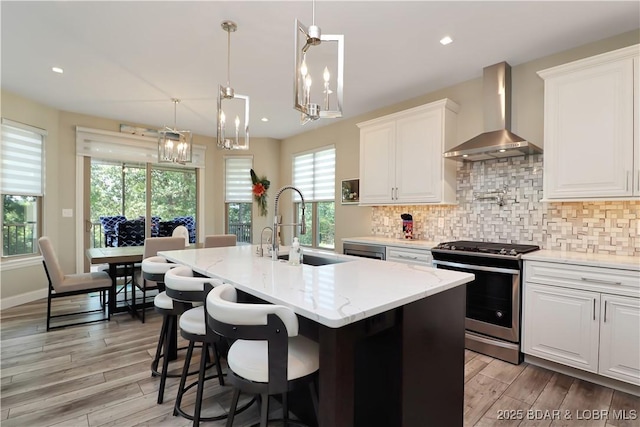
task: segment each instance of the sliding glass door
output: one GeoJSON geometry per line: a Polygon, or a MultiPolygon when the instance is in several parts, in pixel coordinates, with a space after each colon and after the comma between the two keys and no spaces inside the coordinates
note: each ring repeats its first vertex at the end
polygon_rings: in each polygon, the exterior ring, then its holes
{"type": "Polygon", "coordinates": [[[170,235],[176,224],[186,225],[193,237],[195,243],[195,233],[197,198],[196,169],[168,167],[153,164],[140,164],[103,160],[92,158],[90,170],[90,220],[92,227],[90,247],[133,245],[140,245],[141,239],[131,240],[126,236],[126,243],[121,234],[119,242],[115,226],[123,221],[134,222],[134,226],[140,226],[145,230],[142,239],[146,236],[170,235]],[[147,218],[151,220],[151,227],[146,226],[147,218]],[[147,213],[147,200],[150,200],[149,211],[147,213]],[[147,176],[150,176],[150,186],[147,185],[147,176]]]}

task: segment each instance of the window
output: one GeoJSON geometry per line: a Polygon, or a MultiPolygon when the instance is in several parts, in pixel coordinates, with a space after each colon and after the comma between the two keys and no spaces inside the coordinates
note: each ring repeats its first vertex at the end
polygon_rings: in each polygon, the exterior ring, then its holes
{"type": "MultiPolygon", "coordinates": [[[[323,148],[316,151],[295,155],[293,163],[293,183],[302,193],[305,198],[305,215],[307,231],[305,235],[298,235],[301,245],[327,249],[335,249],[335,148],[330,148],[323,148]]],[[[299,196],[295,193],[294,198],[296,202],[296,223],[300,220],[302,210],[299,196]]]]}
{"type": "Polygon", "coordinates": [[[225,157],[225,217],[227,228],[227,233],[236,235],[238,242],[252,243],[252,184],[250,170],[252,167],[252,157],[225,157]]]}
{"type": "Polygon", "coordinates": [[[43,148],[46,131],[2,118],[1,128],[0,153],[0,188],[1,192],[0,207],[2,214],[3,227],[2,236],[2,257],[15,257],[32,255],[38,253],[37,239],[42,235],[43,168],[44,170],[43,148]]]}

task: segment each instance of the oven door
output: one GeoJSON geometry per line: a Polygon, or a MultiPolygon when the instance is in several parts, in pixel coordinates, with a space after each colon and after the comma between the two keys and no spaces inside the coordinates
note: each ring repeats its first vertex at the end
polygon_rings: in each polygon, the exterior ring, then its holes
{"type": "Polygon", "coordinates": [[[475,275],[474,281],[467,283],[466,316],[465,325],[467,330],[516,343],[519,342],[520,328],[520,271],[516,269],[472,265],[438,260],[433,262],[439,268],[471,273],[475,275]]]}

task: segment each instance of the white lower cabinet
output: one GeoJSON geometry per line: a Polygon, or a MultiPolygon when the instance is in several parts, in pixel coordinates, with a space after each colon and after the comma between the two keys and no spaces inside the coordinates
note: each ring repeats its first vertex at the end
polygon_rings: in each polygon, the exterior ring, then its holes
{"type": "Polygon", "coordinates": [[[523,306],[523,353],[640,386],[640,297],[638,280],[640,273],[633,271],[549,263],[534,261],[525,261],[525,272],[523,306]]]}
{"type": "Polygon", "coordinates": [[[588,371],[596,373],[598,369],[598,347],[600,295],[596,293],[559,288],[552,286],[533,284],[527,284],[525,291],[525,301],[524,318],[526,322],[524,340],[524,353],[533,355],[588,371]]]}
{"type": "Polygon", "coordinates": [[[640,300],[636,298],[623,297],[610,295],[602,295],[601,304],[602,318],[600,330],[600,342],[599,367],[598,372],[602,375],[624,381],[629,381],[640,386],[640,300]]]}

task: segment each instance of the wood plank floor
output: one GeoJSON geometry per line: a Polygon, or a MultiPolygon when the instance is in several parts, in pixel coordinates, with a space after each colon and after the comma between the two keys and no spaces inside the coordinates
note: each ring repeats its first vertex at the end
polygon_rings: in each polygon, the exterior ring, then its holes
{"type": "MultiPolygon", "coordinates": [[[[162,317],[148,309],[145,324],[125,313],[113,316],[110,321],[45,332],[46,299],[5,310],[0,313],[0,423],[3,427],[26,426],[190,426],[190,421],[172,414],[179,378],[168,378],[164,404],[156,404],[159,378],[151,377],[149,367],[154,354],[162,317]]],[[[615,420],[612,413],[640,414],[640,398],[524,363],[517,366],[466,350],[464,425],[470,426],[573,426],[640,427],[640,420],[615,420]],[[607,419],[587,420],[597,409],[609,412],[607,419]]],[[[221,387],[214,381],[210,381],[205,393],[205,415],[222,414],[230,398],[229,387],[221,387]]],[[[97,297],[79,297],[54,301],[58,311],[97,304],[97,297]]],[[[258,421],[258,409],[255,405],[236,417],[236,426],[248,426],[258,421]]],[[[192,412],[195,392],[185,395],[185,409],[192,412]]],[[[172,365],[175,372],[181,369],[184,355],[181,351],[181,358],[172,365]]],[[[224,426],[224,421],[203,424],[213,426],[224,426]]],[[[279,408],[274,403],[272,411],[277,417],[279,408]]]]}

